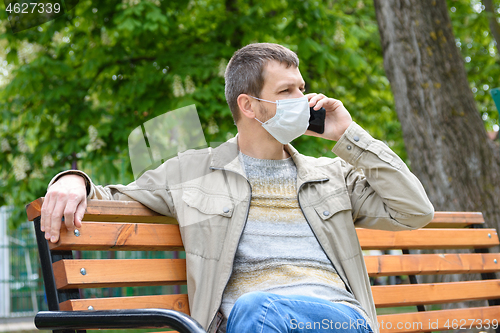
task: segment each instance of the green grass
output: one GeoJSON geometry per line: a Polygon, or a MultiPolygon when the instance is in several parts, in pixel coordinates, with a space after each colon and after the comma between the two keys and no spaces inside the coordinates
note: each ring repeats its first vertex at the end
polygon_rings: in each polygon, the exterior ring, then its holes
{"type": "MultiPolygon", "coordinates": [[[[377,315],[391,314],[404,313],[417,312],[417,307],[415,306],[407,306],[405,307],[396,307],[382,308],[378,308],[376,309],[377,315]]],[[[426,310],[429,311],[436,310],[440,310],[441,308],[442,307],[438,304],[436,305],[426,305],[426,310]]]]}
{"type": "Polygon", "coordinates": [[[376,309],[377,315],[392,314],[400,313],[417,312],[417,310],[415,306],[408,306],[406,307],[400,307],[382,308],[378,308],[376,309]]]}

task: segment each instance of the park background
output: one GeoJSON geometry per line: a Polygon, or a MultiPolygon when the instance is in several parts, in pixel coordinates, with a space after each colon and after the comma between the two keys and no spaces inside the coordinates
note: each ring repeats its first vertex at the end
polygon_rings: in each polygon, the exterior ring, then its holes
{"type": "MultiPolygon", "coordinates": [[[[437,73],[446,66],[450,73],[431,83],[408,84],[408,90],[425,95],[424,101],[438,100],[437,111],[433,114],[423,105],[406,113],[398,102],[397,81],[389,70],[391,57],[405,58],[403,52],[392,56],[384,46],[389,37],[379,26],[384,19],[381,7],[392,0],[368,1],[354,0],[322,1],[291,0],[244,1],[236,0],[175,1],[124,0],[120,1],[81,1],[64,16],[14,34],[1,3],[0,26],[0,206],[4,206],[5,240],[0,246],[9,247],[13,267],[4,285],[24,290],[26,300],[17,312],[28,313],[34,309],[31,285],[42,285],[35,277],[37,264],[36,249],[19,243],[30,238],[23,205],[45,194],[49,179],[62,170],[76,168],[86,171],[96,184],[128,183],[134,180],[129,158],[127,140],[131,131],[145,122],[169,111],[191,104],[196,105],[207,143],[224,142],[237,132],[224,96],[224,70],[234,51],[251,42],[272,42],[281,44],[297,52],[308,92],[318,92],[342,101],[354,120],[376,138],[384,142],[399,155],[422,182],[436,210],[483,211],[488,226],[497,228],[500,224],[500,146],[497,141],[499,126],[498,113],[489,90],[500,86],[500,67],[499,42],[500,2],[489,0],[443,0],[407,1],[405,6],[394,6],[394,16],[400,18],[405,15],[418,26],[426,26],[431,30],[407,29],[421,34],[422,75],[437,73]],[[439,141],[440,133],[431,133],[423,119],[453,134],[451,140],[439,141]],[[433,17],[444,9],[449,20],[451,35],[436,26],[447,24],[433,17]],[[458,57],[440,56],[445,43],[451,43],[458,57]],[[432,168],[434,162],[444,166],[445,175],[440,175],[432,168]],[[448,58],[439,68],[429,59],[448,58]],[[451,72],[466,72],[466,79],[458,80],[451,72]],[[471,151],[480,151],[473,164],[469,163],[471,151]],[[26,252],[33,266],[28,274],[26,252]],[[456,109],[453,103],[458,100],[464,109],[456,109]],[[435,151],[435,142],[441,143],[441,150],[435,151]],[[454,94],[471,100],[460,100],[454,94]],[[416,132],[408,133],[409,126],[416,132]]],[[[302,136],[291,143],[304,155],[333,157],[333,142],[319,138],[302,136]]],[[[43,289],[35,294],[38,309],[43,307],[43,289]]],[[[400,29],[398,37],[405,46],[405,29],[400,29]]]]}

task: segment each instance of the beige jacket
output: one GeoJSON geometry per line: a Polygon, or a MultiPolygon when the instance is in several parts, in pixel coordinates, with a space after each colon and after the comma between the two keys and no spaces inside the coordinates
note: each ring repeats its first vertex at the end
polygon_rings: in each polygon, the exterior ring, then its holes
{"type": "MultiPolygon", "coordinates": [[[[433,219],[434,209],[417,177],[413,175],[405,164],[387,145],[371,136],[357,124],[353,122],[332,149],[338,158],[316,158],[303,155],[289,144],[285,146],[297,168],[297,194],[300,207],[320,244],[347,287],[366,310],[375,326],[373,331],[378,332],[376,314],[369,279],[354,226],[390,230],[403,230],[421,228],[433,219]]],[[[210,332],[214,332],[221,318],[218,312],[223,292],[232,271],[232,266],[238,243],[247,219],[251,197],[251,187],[239,162],[237,136],[217,147],[186,151],[170,159],[154,170],[146,172],[136,181],[128,185],[91,186],[88,198],[106,200],[136,200],[162,214],[175,217],[178,221],[186,252],[188,293],[191,315],[210,332]]],[[[66,171],[55,176],[50,184],[66,171]]]]}

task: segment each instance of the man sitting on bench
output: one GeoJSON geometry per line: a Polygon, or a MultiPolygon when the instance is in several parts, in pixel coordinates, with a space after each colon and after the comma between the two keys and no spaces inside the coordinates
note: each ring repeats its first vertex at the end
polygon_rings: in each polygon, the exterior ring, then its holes
{"type": "Polygon", "coordinates": [[[420,182],[399,157],[384,143],[374,138],[353,121],[349,113],[340,101],[321,94],[312,93],[304,95],[305,83],[298,68],[299,60],[294,52],[278,44],[259,43],[248,45],[235,52],[227,67],[225,75],[225,95],[239,133],[219,147],[185,151],[167,161],[154,170],[147,171],[137,181],[127,185],[96,186],[86,174],[80,171],[69,170],[56,175],[50,183],[42,208],[41,227],[49,241],[57,242],[62,219],[69,230],[79,227],[86,208],[86,199],[119,200],[135,200],[162,214],[175,217],[178,221],[186,253],[188,293],[191,315],[210,332],[378,332],[376,313],[367,272],[354,226],[390,230],[418,229],[432,220],[435,211],[420,182]],[[338,157],[333,159],[324,157],[316,158],[302,155],[288,143],[304,134],[336,141],[332,150],[338,157]],[[309,130],[310,107],[327,110],[322,134],[309,130]]]}

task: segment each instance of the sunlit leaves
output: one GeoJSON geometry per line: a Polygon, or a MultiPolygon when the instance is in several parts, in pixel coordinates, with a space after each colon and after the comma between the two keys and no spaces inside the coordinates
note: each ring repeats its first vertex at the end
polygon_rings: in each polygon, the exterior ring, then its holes
{"type": "MultiPolygon", "coordinates": [[[[490,89],[500,87],[500,56],[497,52],[492,35],[490,30],[487,13],[484,9],[484,5],[478,0],[448,0],[449,12],[451,18],[456,39],[456,44],[459,48],[463,57],[470,85],[487,130],[492,131],[495,125],[498,126],[498,111],[497,111],[489,91],[490,89]]],[[[497,18],[500,18],[500,3],[495,1],[497,13],[497,18]]]]}

